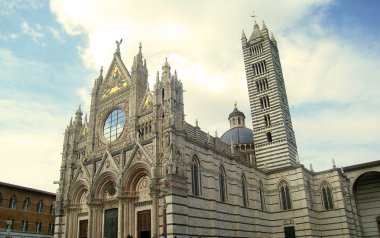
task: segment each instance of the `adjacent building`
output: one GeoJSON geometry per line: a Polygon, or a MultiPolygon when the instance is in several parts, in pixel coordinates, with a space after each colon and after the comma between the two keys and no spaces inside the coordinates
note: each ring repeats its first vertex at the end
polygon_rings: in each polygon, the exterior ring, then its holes
{"type": "Polygon", "coordinates": [[[277,42],[264,25],[255,24],[248,38],[243,31],[241,39],[253,128],[245,127],[245,115],[235,106],[226,121],[232,127],[220,137],[211,135],[202,130],[197,122],[193,125],[186,121],[184,114],[183,85],[166,58],[161,72],[157,72],[155,83],[151,90],[148,84],[148,70],[146,61],[143,57],[141,44],[129,70],[120,56],[120,41],[108,70],[103,76],[103,69],[94,82],[89,116],[84,118],[80,108],[76,111],[74,119],[69,122],[64,137],[60,182],[56,203],[57,211],[55,237],[88,237],[95,238],[124,237],[151,238],[164,234],[168,237],[273,237],[379,237],[380,205],[380,160],[338,169],[333,162],[330,170],[316,172],[303,166],[299,160],[282,70],[277,42]]]}
{"type": "Polygon", "coordinates": [[[0,182],[0,237],[5,237],[9,230],[13,237],[53,237],[55,216],[55,201],[56,197],[54,193],[39,190],[6,183],[0,182]]]}

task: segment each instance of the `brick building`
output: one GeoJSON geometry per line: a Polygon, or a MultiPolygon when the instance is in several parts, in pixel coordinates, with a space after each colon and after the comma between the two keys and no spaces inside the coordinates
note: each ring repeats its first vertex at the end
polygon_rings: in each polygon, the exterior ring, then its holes
{"type": "Polygon", "coordinates": [[[5,234],[9,225],[13,234],[20,233],[27,233],[29,237],[35,237],[31,234],[35,234],[39,237],[50,237],[48,235],[52,236],[54,229],[54,224],[55,210],[54,203],[56,194],[39,190],[6,183],[0,182],[0,237],[5,234]]]}

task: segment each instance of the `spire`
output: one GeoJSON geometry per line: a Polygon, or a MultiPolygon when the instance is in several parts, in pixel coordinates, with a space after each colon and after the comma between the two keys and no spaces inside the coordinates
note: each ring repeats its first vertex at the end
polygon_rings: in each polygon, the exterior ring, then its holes
{"type": "Polygon", "coordinates": [[[242,32],[241,38],[242,40],[246,40],[246,36],[244,30],[242,32]]]}
{"type": "Polygon", "coordinates": [[[255,39],[258,38],[262,37],[262,32],[259,26],[255,20],[254,28],[253,26],[253,31],[251,35],[249,41],[250,39],[250,41],[255,39]]]}
{"type": "Polygon", "coordinates": [[[267,28],[264,20],[263,19],[262,30],[263,31],[267,31],[267,28]]]}
{"type": "Polygon", "coordinates": [[[82,116],[83,114],[81,110],[81,106],[79,105],[78,109],[75,114],[76,115],[75,118],[75,123],[81,123],[82,121],[82,116]]]}
{"type": "Polygon", "coordinates": [[[162,72],[163,70],[161,78],[164,79],[166,78],[169,79],[171,75],[170,72],[171,67],[170,66],[168,62],[167,57],[166,57],[164,65],[162,67],[162,72]]]}
{"type": "Polygon", "coordinates": [[[139,51],[137,55],[136,54],[136,59],[137,63],[143,65],[143,61],[142,50],[142,45],[140,41],[139,46],[139,51]]]}
{"type": "Polygon", "coordinates": [[[102,73],[103,75],[103,65],[102,65],[100,70],[100,74],[99,77],[103,77],[102,73]]]}
{"type": "Polygon", "coordinates": [[[271,35],[271,40],[274,45],[277,46],[277,42],[272,32],[271,35]]]}

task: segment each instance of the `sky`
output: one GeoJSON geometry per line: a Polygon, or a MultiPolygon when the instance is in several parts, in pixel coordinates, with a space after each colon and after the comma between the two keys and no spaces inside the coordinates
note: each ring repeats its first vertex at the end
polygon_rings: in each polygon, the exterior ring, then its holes
{"type": "Polygon", "coordinates": [[[255,21],[261,26],[263,21],[277,39],[300,161],[308,169],[311,163],[315,171],[330,169],[334,158],[338,167],[378,160],[380,153],[380,92],[380,30],[378,26],[380,22],[380,2],[373,0],[277,0],[270,1],[256,0],[195,0],[191,1],[147,0],[53,0],[49,1],[27,0],[0,0],[0,181],[53,192],[58,188],[53,182],[59,179],[59,174],[64,130],[80,104],[84,113],[89,113],[90,95],[94,80],[99,74],[102,65],[107,72],[116,48],[115,41],[122,38],[121,57],[129,70],[141,41],[143,56],[147,60],[150,88],[154,85],[156,72],[160,70],[167,57],[172,69],[176,71],[184,86],[186,121],[194,125],[197,119],[201,129],[213,135],[217,132],[219,136],[229,129],[228,116],[237,101],[237,106],[247,117],[245,125],[252,126],[240,39],[243,29],[249,37],[255,21]]]}

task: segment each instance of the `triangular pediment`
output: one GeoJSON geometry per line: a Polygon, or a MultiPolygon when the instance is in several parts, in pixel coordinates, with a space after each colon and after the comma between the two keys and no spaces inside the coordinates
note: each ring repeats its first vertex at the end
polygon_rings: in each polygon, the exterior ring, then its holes
{"type": "Polygon", "coordinates": [[[140,105],[139,110],[139,114],[145,114],[149,113],[153,111],[153,95],[147,90],[143,99],[140,105]]]}
{"type": "Polygon", "coordinates": [[[109,68],[104,81],[102,85],[101,92],[101,98],[103,99],[108,97],[123,89],[127,88],[131,83],[131,76],[118,54],[115,54],[112,62],[109,68]]]}

